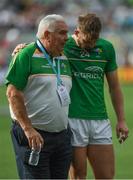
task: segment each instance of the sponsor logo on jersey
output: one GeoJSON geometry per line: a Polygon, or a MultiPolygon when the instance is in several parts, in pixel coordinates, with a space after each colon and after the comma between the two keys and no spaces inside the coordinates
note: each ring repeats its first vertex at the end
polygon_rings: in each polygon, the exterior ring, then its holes
{"type": "Polygon", "coordinates": [[[43,65],[40,67],[45,68],[50,68],[52,67],[48,64],[49,65],[43,65]]]}
{"type": "Polygon", "coordinates": [[[104,51],[100,48],[97,48],[92,51],[95,52],[97,57],[100,57],[102,52],[104,51]]]}
{"type": "Polygon", "coordinates": [[[90,67],[86,67],[85,70],[93,73],[94,72],[96,72],[101,73],[99,72],[103,73],[103,69],[101,67],[95,66],[88,66],[90,67]]]}
{"type": "Polygon", "coordinates": [[[90,67],[86,67],[85,70],[86,71],[88,72],[74,72],[74,76],[79,78],[90,79],[99,79],[99,80],[103,78],[104,74],[103,69],[100,67],[96,66],[92,66],[90,67]]]}

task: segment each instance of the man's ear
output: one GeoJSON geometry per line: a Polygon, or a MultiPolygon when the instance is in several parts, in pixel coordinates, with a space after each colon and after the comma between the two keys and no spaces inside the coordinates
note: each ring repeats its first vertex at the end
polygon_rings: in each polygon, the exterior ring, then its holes
{"type": "Polygon", "coordinates": [[[44,38],[48,40],[49,40],[50,36],[50,32],[49,31],[45,31],[44,34],[44,38]]]}

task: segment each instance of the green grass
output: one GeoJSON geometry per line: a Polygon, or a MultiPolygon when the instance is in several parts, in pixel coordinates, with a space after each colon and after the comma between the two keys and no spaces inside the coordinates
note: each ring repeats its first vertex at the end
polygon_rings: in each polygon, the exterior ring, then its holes
{"type": "Polygon", "coordinates": [[[7,101],[5,93],[5,87],[1,87],[0,85],[0,179],[17,179],[18,177],[16,168],[15,159],[14,153],[10,136],[10,130],[11,122],[9,114],[8,106],[7,105],[7,101]]]}
{"type": "Polygon", "coordinates": [[[110,107],[110,103],[108,103],[108,108],[111,121],[112,119],[113,134],[113,138],[115,150],[116,160],[116,178],[119,179],[133,179],[133,168],[132,163],[133,155],[132,151],[133,147],[133,126],[132,113],[133,115],[132,105],[133,85],[123,85],[122,88],[123,93],[124,97],[125,112],[126,118],[127,123],[129,128],[129,136],[125,143],[123,144],[119,144],[116,137],[115,132],[116,119],[114,113],[111,111],[113,111],[110,107]]]}
{"type": "Polygon", "coordinates": [[[13,149],[10,137],[10,119],[7,117],[0,117],[2,119],[2,123],[0,123],[0,179],[16,179],[18,178],[17,173],[15,161],[15,158],[13,149]]]}
{"type": "MultiPolygon", "coordinates": [[[[106,89],[105,94],[106,92],[106,99],[107,107],[110,119],[111,119],[113,130],[113,139],[115,151],[116,159],[116,174],[115,178],[118,179],[133,179],[133,170],[132,165],[133,155],[132,151],[133,147],[133,132],[132,107],[132,103],[133,85],[122,85],[123,94],[124,94],[125,105],[126,119],[130,130],[129,137],[125,143],[121,145],[118,142],[116,138],[115,131],[116,118],[111,104],[109,96],[106,89]]],[[[14,179],[18,178],[17,173],[14,153],[11,140],[10,137],[10,128],[11,122],[7,106],[7,101],[5,95],[5,87],[0,87],[0,179],[14,179]]],[[[92,171],[90,167],[88,169],[88,178],[93,178],[92,171]]]]}

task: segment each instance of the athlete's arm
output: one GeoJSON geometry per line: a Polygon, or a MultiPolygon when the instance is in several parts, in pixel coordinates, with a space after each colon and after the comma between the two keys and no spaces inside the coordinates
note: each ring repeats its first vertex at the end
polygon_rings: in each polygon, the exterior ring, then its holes
{"type": "Polygon", "coordinates": [[[17,53],[22,49],[25,47],[26,47],[26,43],[21,43],[23,44],[18,44],[15,48],[12,53],[12,57],[13,56],[17,53]]]}
{"type": "Polygon", "coordinates": [[[108,82],[109,88],[109,90],[113,106],[117,116],[117,124],[116,129],[117,137],[120,138],[120,142],[124,141],[128,136],[128,128],[125,121],[124,108],[124,104],[123,97],[119,82],[117,72],[117,70],[111,72],[107,72],[106,74],[106,77],[108,82]]]}

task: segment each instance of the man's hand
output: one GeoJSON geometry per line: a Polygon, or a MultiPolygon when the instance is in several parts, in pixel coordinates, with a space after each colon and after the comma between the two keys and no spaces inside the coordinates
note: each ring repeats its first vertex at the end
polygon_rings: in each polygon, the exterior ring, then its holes
{"type": "Polygon", "coordinates": [[[23,129],[26,136],[28,140],[29,144],[30,147],[34,149],[40,149],[40,146],[43,147],[44,141],[41,135],[40,136],[40,132],[39,134],[33,127],[25,127],[27,128],[23,129]]]}
{"type": "Polygon", "coordinates": [[[127,126],[125,122],[126,121],[118,121],[116,128],[117,138],[118,138],[120,143],[122,143],[127,139],[129,131],[127,126]]]}
{"type": "Polygon", "coordinates": [[[26,47],[26,43],[22,43],[24,44],[18,44],[13,51],[12,56],[13,56],[17,53],[22,49],[25,47],[26,47]]]}

